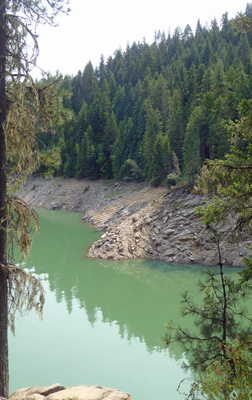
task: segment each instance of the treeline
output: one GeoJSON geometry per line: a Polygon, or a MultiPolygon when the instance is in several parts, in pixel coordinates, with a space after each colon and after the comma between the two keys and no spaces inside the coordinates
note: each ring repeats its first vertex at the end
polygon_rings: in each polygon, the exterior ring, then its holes
{"type": "MultiPolygon", "coordinates": [[[[208,27],[203,27],[199,20],[194,33],[188,24],[183,32],[179,27],[172,35],[161,32],[156,33],[154,42],[150,45],[144,42],[128,46],[125,51],[118,50],[106,61],[101,57],[100,65],[95,70],[90,62],[75,77],[65,77],[63,84],[72,94],[71,98],[65,101],[65,107],[72,111],[73,119],[58,129],[55,135],[47,135],[45,143],[48,147],[56,146],[60,148],[62,163],[56,174],[81,178],[145,179],[153,184],[174,184],[183,178],[190,179],[198,172],[206,159],[222,158],[229,150],[230,145],[227,124],[238,117],[238,107],[242,99],[252,98],[252,36],[236,33],[226,12],[222,18],[220,27],[214,19],[208,27]]],[[[247,6],[244,14],[252,21],[252,3],[247,6]]]]}

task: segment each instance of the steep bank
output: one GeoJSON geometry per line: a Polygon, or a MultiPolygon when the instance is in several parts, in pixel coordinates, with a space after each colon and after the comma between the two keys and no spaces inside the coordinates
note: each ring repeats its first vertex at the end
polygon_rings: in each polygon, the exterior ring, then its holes
{"type": "MultiPolygon", "coordinates": [[[[41,178],[33,178],[26,183],[20,196],[31,205],[52,209],[61,209],[76,210],[83,213],[83,221],[91,223],[98,229],[104,231],[100,240],[92,245],[88,252],[88,256],[109,259],[123,259],[138,258],[159,259],[167,262],[186,263],[197,263],[207,265],[214,265],[218,262],[217,249],[212,240],[211,235],[201,223],[195,211],[195,207],[204,204],[204,199],[199,196],[185,193],[182,189],[170,192],[164,187],[154,188],[145,183],[79,180],[58,178],[49,180],[41,178]]],[[[223,259],[226,264],[232,266],[241,266],[249,241],[245,234],[239,244],[231,243],[229,236],[232,226],[232,221],[220,227],[223,233],[221,245],[223,259]]]]}

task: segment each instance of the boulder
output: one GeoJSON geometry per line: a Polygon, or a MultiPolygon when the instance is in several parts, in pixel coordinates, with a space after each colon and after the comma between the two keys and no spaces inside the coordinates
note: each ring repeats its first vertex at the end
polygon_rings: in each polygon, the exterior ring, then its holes
{"type": "Polygon", "coordinates": [[[104,388],[99,386],[81,385],[73,386],[75,387],[66,388],[58,384],[47,387],[33,387],[17,390],[10,395],[9,399],[14,400],[76,400],[74,399],[83,400],[101,400],[105,398],[107,400],[132,400],[130,395],[128,393],[122,392],[116,389],[104,388]]]}
{"type": "Polygon", "coordinates": [[[17,399],[24,399],[29,398],[29,400],[31,400],[37,394],[36,398],[40,398],[38,396],[45,397],[55,392],[58,392],[65,389],[65,387],[59,384],[53,384],[53,385],[45,387],[39,386],[32,387],[20,389],[13,392],[10,396],[10,398],[14,400],[17,399]]]}
{"type": "Polygon", "coordinates": [[[64,391],[52,394],[47,397],[46,400],[61,400],[65,399],[72,400],[77,398],[80,400],[101,400],[105,398],[108,400],[129,400],[131,396],[127,393],[123,393],[117,390],[112,389],[108,388],[103,388],[99,386],[94,386],[81,385],[65,389],[64,391]]]}

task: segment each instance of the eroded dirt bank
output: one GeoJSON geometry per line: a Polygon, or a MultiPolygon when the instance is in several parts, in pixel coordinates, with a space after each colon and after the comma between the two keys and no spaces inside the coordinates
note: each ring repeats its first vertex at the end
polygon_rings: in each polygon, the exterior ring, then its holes
{"type": "MultiPolygon", "coordinates": [[[[217,265],[217,249],[212,240],[211,235],[201,223],[195,211],[195,207],[204,204],[204,199],[197,195],[186,194],[182,189],[170,192],[164,187],[154,188],[145,183],[97,181],[55,178],[54,179],[32,178],[25,185],[23,191],[18,194],[31,205],[45,208],[75,210],[83,213],[83,221],[91,223],[98,229],[104,231],[100,240],[92,245],[88,252],[88,257],[111,259],[147,258],[179,263],[194,263],[208,265],[217,265]]],[[[228,266],[241,266],[249,241],[247,237],[243,236],[239,244],[231,243],[229,236],[232,226],[232,221],[221,227],[223,238],[221,244],[223,259],[228,266]]]]}

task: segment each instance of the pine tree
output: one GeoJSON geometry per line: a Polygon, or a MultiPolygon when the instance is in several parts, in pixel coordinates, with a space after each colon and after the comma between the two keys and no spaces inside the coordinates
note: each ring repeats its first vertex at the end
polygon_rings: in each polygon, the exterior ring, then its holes
{"type": "Polygon", "coordinates": [[[99,101],[98,99],[99,109],[99,138],[96,139],[100,140],[101,139],[102,133],[107,122],[110,113],[111,105],[110,96],[109,98],[110,91],[108,83],[106,79],[106,78],[103,79],[100,95],[99,101]]]}
{"type": "Polygon", "coordinates": [[[88,106],[85,100],[84,101],[80,110],[77,116],[74,128],[74,133],[75,139],[77,143],[80,143],[82,137],[87,128],[88,120],[88,106]]]}
{"type": "Polygon", "coordinates": [[[160,173],[159,168],[156,168],[159,170],[155,172],[156,165],[155,165],[158,148],[160,144],[161,138],[157,139],[158,135],[162,135],[162,130],[161,117],[159,111],[153,109],[150,98],[148,98],[145,103],[146,117],[146,128],[143,143],[143,152],[144,166],[145,176],[147,180],[154,182],[160,173]],[[156,143],[156,150],[154,154],[154,146],[156,143]]]}
{"type": "Polygon", "coordinates": [[[114,113],[113,111],[107,119],[106,124],[104,128],[104,132],[102,140],[103,153],[105,157],[105,161],[102,166],[103,174],[105,178],[111,178],[113,177],[112,170],[111,158],[112,148],[116,140],[117,136],[117,129],[118,131],[116,118],[114,113]]]}
{"type": "MultiPolygon", "coordinates": [[[[62,160],[65,171],[72,173],[76,158],[76,148],[77,143],[80,149],[83,136],[88,126],[92,125],[94,154],[102,154],[108,160],[108,165],[111,164],[111,147],[105,147],[107,126],[112,110],[120,130],[120,139],[123,150],[120,169],[128,159],[133,160],[140,168],[144,169],[144,139],[146,132],[146,114],[145,105],[146,99],[150,98],[153,110],[161,116],[162,132],[168,133],[171,148],[179,159],[180,166],[184,168],[183,163],[183,145],[187,125],[196,107],[201,107],[203,115],[199,130],[200,148],[200,164],[207,158],[223,157],[229,146],[226,126],[229,120],[237,118],[237,107],[243,98],[250,98],[251,90],[250,64],[251,38],[249,31],[251,20],[248,16],[240,16],[233,21],[229,20],[227,12],[222,19],[220,28],[214,18],[209,27],[201,25],[198,20],[195,36],[188,25],[183,32],[179,27],[166,37],[164,33],[158,32],[155,37],[155,41],[150,45],[145,42],[129,44],[124,52],[117,50],[106,62],[102,55],[100,65],[94,70],[91,63],[86,64],[83,74],[79,71],[75,77],[70,79],[73,94],[71,103],[67,103],[74,112],[75,116],[71,125],[66,125],[52,140],[50,135],[46,135],[46,145],[55,146],[63,131],[66,146],[62,152],[62,160]],[[132,125],[127,134],[124,128],[131,118],[132,125]],[[236,34],[233,27],[242,26],[242,34],[236,34]],[[98,152],[98,145],[102,145],[102,153],[100,147],[98,152]],[[73,135],[73,143],[69,137],[73,135]]],[[[110,165],[108,176],[112,174],[110,165]]],[[[248,6],[246,13],[250,15],[248,6]]]]}
{"type": "MultiPolygon", "coordinates": [[[[189,398],[197,399],[197,389],[201,389],[205,387],[206,392],[201,394],[206,394],[210,387],[214,388],[207,399],[219,399],[228,400],[234,397],[232,396],[235,386],[239,391],[234,393],[237,399],[237,393],[241,394],[240,400],[247,397],[241,396],[245,394],[240,390],[242,385],[237,385],[236,377],[241,374],[241,367],[239,361],[232,350],[232,344],[236,341],[244,348],[251,350],[251,319],[247,317],[247,313],[241,303],[249,297],[248,286],[237,283],[225,275],[221,254],[219,236],[213,227],[209,226],[212,236],[213,243],[217,245],[218,263],[218,271],[213,271],[209,270],[204,272],[205,279],[199,282],[200,291],[204,294],[201,304],[195,303],[187,291],[183,296],[182,305],[182,316],[193,316],[195,331],[185,329],[181,326],[175,327],[171,323],[167,323],[168,330],[166,340],[167,346],[177,342],[187,356],[188,363],[183,366],[187,369],[191,367],[194,373],[194,380],[189,398]],[[213,370],[220,365],[229,366],[221,377],[217,376],[222,373],[221,369],[216,373],[215,382],[215,388],[211,386],[211,382],[207,380],[203,372],[213,370]]],[[[245,371],[251,370],[251,366],[245,362],[245,371]]],[[[247,362],[250,362],[250,356],[247,362]]],[[[207,375],[208,379],[211,377],[207,375]]]]}
{"type": "Polygon", "coordinates": [[[73,78],[72,83],[73,101],[72,100],[73,109],[76,114],[78,114],[83,102],[83,91],[82,78],[82,74],[79,70],[77,76],[73,78]]]}
{"type": "Polygon", "coordinates": [[[193,180],[197,172],[199,172],[201,165],[202,165],[200,157],[200,126],[202,119],[202,110],[200,107],[196,107],[191,116],[188,123],[186,130],[185,138],[183,146],[183,152],[184,168],[183,173],[186,179],[193,180]]]}
{"type": "Polygon", "coordinates": [[[81,143],[77,156],[75,172],[75,176],[78,178],[84,178],[89,176],[91,167],[92,151],[91,136],[92,138],[92,128],[93,127],[89,126],[86,132],[85,132],[81,141],[81,143]]]}
{"type": "Polygon", "coordinates": [[[168,126],[168,134],[171,146],[173,150],[176,154],[181,162],[183,157],[182,147],[183,145],[185,130],[185,118],[183,106],[181,93],[179,90],[175,89],[171,100],[169,104],[170,108],[167,124],[168,126]]]}
{"type": "Polygon", "coordinates": [[[250,229],[250,222],[252,219],[252,214],[250,204],[249,206],[252,193],[252,176],[251,172],[252,158],[252,147],[251,143],[252,125],[252,110],[251,101],[244,100],[239,107],[239,119],[235,122],[230,122],[228,131],[231,142],[231,147],[230,152],[226,154],[224,159],[208,160],[206,164],[198,178],[196,187],[207,194],[209,188],[215,187],[219,195],[214,197],[212,202],[209,202],[207,209],[200,211],[206,224],[216,224],[220,220],[225,220],[232,213],[238,216],[233,234],[239,234],[244,227],[250,229]]]}
{"type": "Polygon", "coordinates": [[[203,50],[202,48],[202,52],[201,59],[203,64],[207,67],[209,67],[213,61],[213,54],[214,54],[212,45],[209,38],[208,37],[205,43],[203,50]]]}
{"type": "Polygon", "coordinates": [[[111,157],[112,171],[112,175],[114,179],[116,179],[120,178],[120,170],[122,163],[122,148],[120,134],[120,130],[118,129],[116,133],[116,137],[114,143],[111,148],[111,157]]]}
{"type": "Polygon", "coordinates": [[[82,77],[83,98],[84,99],[86,103],[91,103],[93,100],[94,92],[96,91],[97,83],[97,78],[96,78],[92,63],[90,62],[85,66],[84,71],[82,77]]]}
{"type": "Polygon", "coordinates": [[[238,46],[238,54],[239,58],[242,62],[246,73],[249,74],[251,70],[251,51],[247,35],[243,35],[240,39],[238,46]]]}
{"type": "Polygon", "coordinates": [[[9,379],[8,358],[8,279],[9,275],[7,267],[7,184],[7,177],[6,140],[5,136],[4,125],[6,122],[6,83],[5,79],[6,63],[6,22],[5,17],[6,13],[5,2],[1,0],[0,5],[0,58],[0,68],[1,72],[0,85],[0,162],[0,368],[1,372],[0,379],[0,395],[7,398],[8,396],[9,379]]]}
{"type": "Polygon", "coordinates": [[[172,153],[168,136],[167,134],[163,134],[163,132],[159,131],[153,146],[152,165],[152,174],[151,182],[153,185],[157,185],[164,184],[166,180],[167,176],[171,171],[172,167],[172,153]]]}
{"type": "Polygon", "coordinates": [[[43,297],[41,285],[38,281],[23,270],[10,264],[13,259],[8,243],[12,242],[12,247],[15,243],[23,256],[27,255],[31,242],[30,235],[34,221],[38,225],[38,219],[34,211],[11,194],[11,190],[7,183],[7,160],[11,168],[8,177],[12,178],[14,189],[21,183],[26,176],[37,168],[39,160],[39,152],[33,150],[37,148],[35,134],[36,130],[43,125],[46,130],[53,129],[53,122],[59,121],[59,115],[57,111],[61,111],[61,96],[55,94],[55,85],[51,82],[44,81],[36,86],[30,75],[30,68],[36,63],[36,59],[38,47],[36,31],[36,25],[41,22],[53,24],[54,18],[68,2],[67,0],[59,0],[54,3],[54,8],[42,1],[25,0],[21,2],[8,2],[0,0],[0,68],[1,72],[0,83],[0,372],[0,395],[7,398],[9,381],[8,370],[8,352],[7,329],[8,316],[13,325],[15,310],[20,309],[28,300],[28,311],[32,306],[40,312],[43,305],[43,297]],[[33,42],[33,54],[28,50],[25,42],[29,40],[30,47],[33,42]]]}

